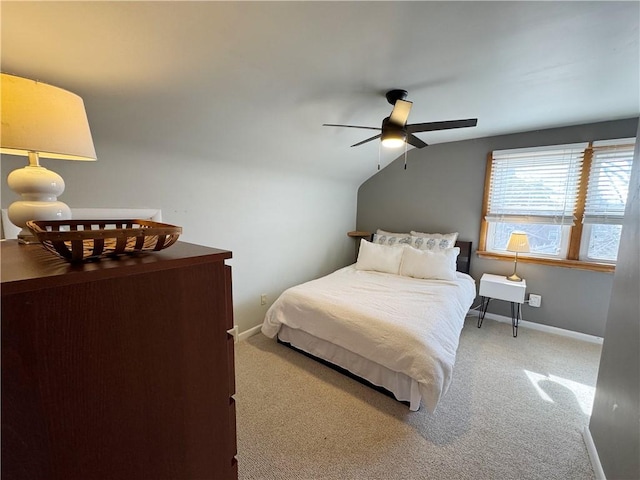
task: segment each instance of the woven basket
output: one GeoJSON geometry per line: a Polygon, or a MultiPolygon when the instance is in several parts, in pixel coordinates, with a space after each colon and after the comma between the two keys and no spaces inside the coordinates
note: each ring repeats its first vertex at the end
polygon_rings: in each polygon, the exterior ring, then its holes
{"type": "Polygon", "coordinates": [[[145,220],[133,219],[123,220],[74,220],[52,221],[28,221],[27,226],[47,250],[71,262],[79,262],[98,259],[104,257],[147,251],[158,251],[173,245],[178,239],[182,231],[181,227],[145,220]]]}

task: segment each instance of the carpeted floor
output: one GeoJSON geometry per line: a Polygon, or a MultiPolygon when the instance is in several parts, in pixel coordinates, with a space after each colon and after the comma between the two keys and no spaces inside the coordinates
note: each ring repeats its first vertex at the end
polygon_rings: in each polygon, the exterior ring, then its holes
{"type": "Polygon", "coordinates": [[[386,479],[538,479],[587,480],[595,478],[582,437],[583,428],[589,423],[601,346],[521,328],[516,339],[511,336],[511,326],[486,319],[481,330],[475,327],[475,317],[468,317],[461,338],[451,386],[433,415],[422,408],[417,412],[409,412],[408,407],[259,334],[239,343],[236,350],[238,459],[240,479],[327,479],[386,479]]]}

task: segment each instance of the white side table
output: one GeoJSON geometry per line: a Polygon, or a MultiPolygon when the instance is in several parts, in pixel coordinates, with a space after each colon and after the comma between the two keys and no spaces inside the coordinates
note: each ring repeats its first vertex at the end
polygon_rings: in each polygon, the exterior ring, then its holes
{"type": "Polygon", "coordinates": [[[525,302],[526,280],[519,282],[510,281],[504,276],[484,273],[482,277],[480,283],[479,295],[481,296],[481,304],[478,321],[478,328],[481,328],[490,299],[496,299],[511,302],[511,312],[513,336],[517,337],[518,324],[521,319],[521,305],[525,302]]]}

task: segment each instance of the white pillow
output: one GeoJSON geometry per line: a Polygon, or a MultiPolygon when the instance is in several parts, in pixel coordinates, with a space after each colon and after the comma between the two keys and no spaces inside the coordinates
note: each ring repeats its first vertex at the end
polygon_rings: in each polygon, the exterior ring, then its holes
{"type": "Polygon", "coordinates": [[[362,239],[360,243],[359,253],[355,267],[359,270],[363,270],[376,271],[386,273],[398,274],[400,269],[400,265],[402,258],[403,248],[372,243],[362,239]]]}
{"type": "Polygon", "coordinates": [[[411,246],[423,250],[440,250],[454,247],[458,236],[458,232],[446,234],[432,233],[426,233],[411,231],[411,246]]]}
{"type": "Polygon", "coordinates": [[[420,250],[411,247],[403,248],[403,253],[400,271],[400,275],[423,279],[456,280],[456,260],[460,252],[460,248],[456,247],[438,251],[420,250]]]}
{"type": "Polygon", "coordinates": [[[381,244],[386,245],[409,244],[411,243],[411,235],[408,233],[398,233],[390,232],[378,229],[374,235],[373,239],[373,243],[381,244]]]}

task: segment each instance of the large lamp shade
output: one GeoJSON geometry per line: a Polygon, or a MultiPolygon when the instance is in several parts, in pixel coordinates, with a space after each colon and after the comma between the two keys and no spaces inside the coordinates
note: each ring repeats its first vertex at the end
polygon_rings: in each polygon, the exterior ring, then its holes
{"type": "Polygon", "coordinates": [[[83,101],[80,97],[68,91],[42,82],[2,73],[0,86],[1,110],[0,152],[4,154],[26,156],[29,160],[29,165],[10,173],[8,179],[9,187],[23,197],[9,206],[8,212],[11,222],[23,228],[18,238],[25,244],[34,239],[26,227],[27,220],[62,220],[71,218],[70,208],[56,199],[64,190],[64,181],[59,175],[41,166],[38,158],[92,161],[96,160],[96,154],[83,101]]]}

